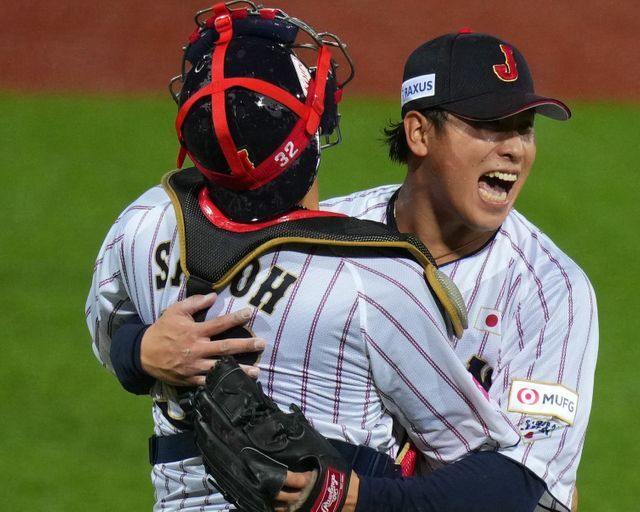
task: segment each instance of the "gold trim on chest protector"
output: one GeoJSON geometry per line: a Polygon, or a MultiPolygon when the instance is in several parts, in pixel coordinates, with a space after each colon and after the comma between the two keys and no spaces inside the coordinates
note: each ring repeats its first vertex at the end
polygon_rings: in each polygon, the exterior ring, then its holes
{"type": "MultiPolygon", "coordinates": [[[[284,237],[268,240],[238,261],[228,270],[222,278],[212,285],[212,291],[218,292],[225,288],[237,274],[251,261],[259,257],[272,248],[291,243],[314,245],[353,247],[399,248],[408,251],[418,263],[423,266],[425,279],[442,305],[447,316],[450,320],[456,337],[460,338],[468,325],[466,308],[457,286],[447,276],[437,269],[421,251],[411,243],[402,241],[366,241],[362,242],[354,241],[344,241],[299,237],[293,237],[284,237]]],[[[186,234],[184,218],[180,202],[175,191],[169,182],[170,177],[181,170],[175,170],[166,174],[162,179],[162,186],[169,195],[175,211],[180,243],[180,264],[187,280],[191,275],[186,264],[186,234]]]]}

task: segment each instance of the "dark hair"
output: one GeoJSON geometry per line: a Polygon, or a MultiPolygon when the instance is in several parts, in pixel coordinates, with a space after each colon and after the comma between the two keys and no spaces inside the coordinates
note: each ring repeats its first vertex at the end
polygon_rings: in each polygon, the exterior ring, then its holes
{"type": "MultiPolygon", "coordinates": [[[[403,121],[398,122],[389,122],[387,127],[384,128],[384,142],[388,145],[389,157],[392,162],[403,164],[407,164],[410,151],[406,139],[403,121]]],[[[447,117],[447,113],[444,110],[437,108],[418,111],[428,119],[433,125],[435,130],[438,131],[442,128],[443,124],[447,117]]]]}

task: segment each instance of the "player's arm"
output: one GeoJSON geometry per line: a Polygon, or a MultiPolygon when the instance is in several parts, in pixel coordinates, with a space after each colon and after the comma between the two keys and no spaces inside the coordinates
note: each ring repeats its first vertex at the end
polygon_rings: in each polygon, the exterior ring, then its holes
{"type": "Polygon", "coordinates": [[[111,228],[107,234],[97,256],[93,272],[92,280],[85,307],[85,317],[92,340],[93,351],[96,357],[105,368],[113,371],[110,358],[110,350],[113,331],[123,324],[126,320],[136,314],[136,309],[130,297],[125,278],[123,260],[123,242],[125,235],[124,231],[128,217],[126,209],[111,228]]]}
{"type": "Polygon", "coordinates": [[[373,381],[387,409],[404,427],[417,448],[428,458],[445,464],[455,462],[474,450],[503,449],[519,444],[520,436],[499,406],[490,400],[484,391],[462,364],[452,349],[445,325],[435,301],[425,285],[420,295],[415,295],[401,280],[410,281],[410,276],[404,277],[398,274],[394,276],[397,286],[393,296],[373,293],[372,279],[367,280],[367,289],[362,293],[363,300],[367,301],[366,316],[362,329],[370,362],[373,381]]]}
{"type": "MultiPolygon", "coordinates": [[[[472,503],[478,512],[495,510],[498,505],[509,504],[512,512],[534,510],[528,505],[532,502],[536,503],[544,488],[542,482],[525,468],[494,452],[482,452],[470,456],[457,463],[446,466],[429,475],[397,480],[381,478],[353,477],[349,489],[349,495],[343,511],[393,511],[468,510],[472,503]],[[459,489],[465,489],[465,493],[460,493],[459,489]]],[[[286,486],[293,488],[304,488],[308,483],[308,475],[290,472],[286,486]]],[[[278,499],[285,502],[297,501],[299,495],[291,490],[279,494],[278,499]]],[[[159,332],[166,331],[170,332],[174,329],[166,324],[158,324],[159,332]]],[[[143,333],[146,327],[138,320],[132,324],[143,333]]],[[[123,329],[114,335],[114,344],[118,344],[118,340],[127,329],[123,329]]],[[[172,316],[168,316],[167,320],[174,323],[179,321],[172,316]]]]}
{"type": "Polygon", "coordinates": [[[451,512],[492,512],[498,510],[507,510],[511,512],[531,512],[535,510],[539,499],[545,489],[544,482],[526,468],[497,452],[477,452],[455,463],[443,467],[430,474],[401,479],[389,479],[361,477],[359,484],[358,502],[355,512],[413,512],[433,512],[445,510],[451,512]]]}
{"type": "MultiPolygon", "coordinates": [[[[259,351],[265,347],[265,341],[258,337],[224,339],[211,342],[211,337],[218,335],[233,327],[244,325],[250,318],[252,309],[244,309],[201,322],[194,321],[194,314],[212,306],[216,299],[216,294],[191,296],[168,307],[154,324],[146,326],[137,315],[133,316],[113,334],[110,357],[116,375],[125,389],[136,394],[147,394],[156,380],[179,386],[195,386],[204,384],[204,375],[215,363],[217,357],[259,351]]],[[[244,366],[245,371],[255,378],[260,370],[254,366],[244,366]]]]}
{"type": "MultiPolygon", "coordinates": [[[[496,452],[477,452],[455,463],[437,470],[430,474],[399,479],[359,476],[352,472],[348,493],[348,497],[341,512],[439,512],[445,510],[449,512],[494,512],[498,510],[507,510],[511,512],[532,512],[536,507],[539,499],[545,489],[544,483],[527,468],[496,452]]],[[[277,499],[285,503],[295,502],[299,497],[297,490],[308,486],[311,478],[309,473],[296,473],[288,472],[285,484],[290,489],[277,495],[277,499]]]]}
{"type": "Polygon", "coordinates": [[[506,454],[517,461],[525,464],[546,481],[550,495],[568,508],[573,507],[577,470],[586,436],[593,394],[594,376],[598,345],[598,328],[596,304],[592,287],[580,269],[567,266],[555,281],[544,280],[541,294],[530,294],[517,309],[509,330],[503,334],[503,340],[509,339],[510,350],[504,352],[502,366],[494,375],[490,393],[493,398],[502,402],[513,423],[519,428],[524,442],[506,454]]]}
{"type": "Polygon", "coordinates": [[[113,334],[130,318],[140,313],[144,320],[151,321],[157,313],[156,308],[160,297],[165,291],[147,285],[152,282],[158,282],[158,274],[167,269],[158,268],[158,260],[162,258],[156,247],[160,240],[174,240],[176,229],[175,224],[166,220],[172,213],[170,206],[170,199],[159,185],[146,191],[121,213],[105,237],[94,266],[92,281],[86,303],[85,314],[88,327],[92,338],[95,355],[106,368],[113,371],[110,355],[113,334]]]}
{"type": "Polygon", "coordinates": [[[365,289],[361,295],[366,303],[361,309],[363,338],[367,344],[373,379],[387,407],[403,425],[418,448],[428,457],[444,464],[441,468],[426,475],[408,479],[389,480],[360,476],[358,510],[464,510],[491,511],[495,510],[532,511],[544,491],[544,484],[531,471],[494,450],[508,450],[519,443],[521,437],[499,406],[489,399],[452,350],[438,307],[426,287],[418,291],[408,275],[393,275],[396,286],[394,297],[376,292],[374,279],[363,279],[365,289]]]}
{"type": "Polygon", "coordinates": [[[138,394],[146,394],[157,379],[178,386],[190,386],[202,383],[202,374],[214,364],[213,358],[223,355],[258,351],[264,342],[254,337],[242,339],[229,339],[214,343],[209,343],[209,337],[223,332],[227,327],[244,324],[248,318],[237,312],[210,321],[199,323],[194,321],[193,314],[200,309],[204,309],[215,300],[215,296],[193,298],[166,308],[163,315],[159,311],[161,300],[171,304],[180,296],[183,282],[178,286],[165,282],[158,289],[136,285],[136,279],[158,282],[158,274],[168,269],[158,268],[159,251],[158,240],[171,240],[175,238],[175,223],[168,218],[173,213],[166,193],[159,187],[154,187],[142,195],[122,213],[107,235],[98,255],[85,310],[86,318],[93,342],[94,353],[103,365],[116,374],[125,389],[138,394]],[[145,318],[140,319],[139,312],[144,312],[145,318]]]}

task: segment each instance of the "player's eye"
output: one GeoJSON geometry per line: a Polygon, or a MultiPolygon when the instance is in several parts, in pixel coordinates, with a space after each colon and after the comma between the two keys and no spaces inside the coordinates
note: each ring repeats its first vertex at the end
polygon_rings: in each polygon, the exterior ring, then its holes
{"type": "Polygon", "coordinates": [[[535,132],[533,119],[529,122],[525,122],[520,125],[517,130],[519,134],[524,140],[528,141],[532,141],[535,136],[535,132]]]}

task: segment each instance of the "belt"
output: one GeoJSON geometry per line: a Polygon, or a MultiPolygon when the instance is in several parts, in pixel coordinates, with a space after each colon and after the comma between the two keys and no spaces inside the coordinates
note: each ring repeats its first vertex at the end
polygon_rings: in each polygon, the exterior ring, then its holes
{"type": "Polygon", "coordinates": [[[149,439],[149,461],[152,465],[169,463],[195,457],[201,457],[202,453],[198,448],[195,443],[194,433],[190,430],[182,433],[165,436],[160,436],[152,435],[149,439]]]}
{"type": "MultiPolygon", "coordinates": [[[[363,445],[356,445],[333,439],[328,440],[350,464],[353,470],[360,476],[383,477],[393,478],[401,476],[400,466],[395,464],[394,460],[389,456],[374,449],[363,445]]],[[[201,453],[195,443],[194,433],[190,430],[182,433],[165,436],[158,436],[154,435],[149,438],[149,460],[152,465],[169,463],[195,457],[200,457],[201,453]]]]}

